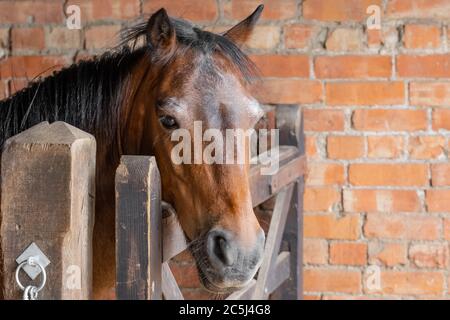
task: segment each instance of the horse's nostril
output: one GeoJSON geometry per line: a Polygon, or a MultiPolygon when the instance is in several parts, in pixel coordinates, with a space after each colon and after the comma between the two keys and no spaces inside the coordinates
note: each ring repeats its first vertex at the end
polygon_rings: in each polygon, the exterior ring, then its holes
{"type": "Polygon", "coordinates": [[[215,253],[218,258],[227,266],[231,266],[234,262],[234,256],[231,248],[230,245],[225,238],[219,236],[219,237],[216,238],[215,253]]]}
{"type": "Polygon", "coordinates": [[[235,263],[236,255],[236,249],[232,246],[225,233],[221,231],[214,231],[209,234],[208,241],[208,250],[211,261],[214,264],[221,267],[226,266],[230,266],[235,263]]]}

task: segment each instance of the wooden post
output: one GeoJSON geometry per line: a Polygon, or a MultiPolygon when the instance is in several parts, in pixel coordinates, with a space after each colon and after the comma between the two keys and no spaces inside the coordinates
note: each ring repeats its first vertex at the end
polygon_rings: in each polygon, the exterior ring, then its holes
{"type": "MultiPolygon", "coordinates": [[[[16,258],[34,241],[51,262],[46,268],[47,280],[45,287],[39,294],[39,299],[87,299],[91,298],[92,272],[92,236],[95,184],[95,159],[96,145],[94,137],[64,122],[47,123],[43,122],[7,140],[2,154],[1,169],[1,214],[0,241],[3,258],[1,283],[3,298],[8,299],[21,298],[22,292],[15,282],[14,275],[17,265],[16,258]]],[[[23,284],[39,284],[41,274],[32,282],[22,270],[19,275],[23,284]]]]}
{"type": "Polygon", "coordinates": [[[118,299],[148,300],[161,299],[161,267],[162,261],[161,238],[161,228],[162,230],[160,199],[161,194],[159,172],[154,157],[140,156],[122,156],[120,164],[116,172],[116,267],[116,291],[118,299]]]}
{"type": "MultiPolygon", "coordinates": [[[[295,300],[303,298],[303,202],[304,180],[304,173],[296,180],[292,198],[290,202],[290,207],[287,218],[286,227],[284,231],[282,250],[288,250],[290,253],[290,277],[272,294],[271,299],[295,300]]],[[[280,130],[280,145],[289,145],[297,147],[301,155],[305,156],[305,151],[303,127],[303,121],[301,109],[298,105],[281,105],[277,107],[277,126],[280,130]]]]}

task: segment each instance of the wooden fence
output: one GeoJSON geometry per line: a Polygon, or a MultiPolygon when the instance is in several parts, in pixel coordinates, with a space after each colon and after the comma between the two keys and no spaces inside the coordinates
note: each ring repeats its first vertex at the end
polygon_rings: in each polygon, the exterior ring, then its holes
{"type": "MultiPolygon", "coordinates": [[[[90,299],[92,290],[92,239],[94,208],[95,172],[95,138],[61,121],[50,124],[44,122],[9,139],[2,150],[1,169],[0,258],[0,299],[17,299],[23,295],[16,282],[14,275],[19,263],[40,249],[50,262],[45,268],[48,280],[39,295],[39,299],[90,299]]],[[[161,191],[158,167],[153,157],[139,156],[123,156],[116,173],[116,229],[117,277],[116,290],[118,299],[184,299],[170,268],[168,261],[188,247],[176,216],[161,212],[161,191]]],[[[260,165],[251,168],[251,182],[252,200],[255,207],[272,197],[276,197],[274,210],[271,216],[262,266],[257,277],[244,289],[232,294],[228,299],[298,299],[302,297],[302,212],[303,178],[305,169],[304,142],[300,107],[292,105],[280,105],[267,112],[267,128],[277,127],[280,131],[279,171],[273,176],[261,175],[260,165]]],[[[26,266],[28,272],[39,281],[39,267],[26,266]]],[[[24,284],[31,281],[21,270],[18,277],[24,284]]]]}

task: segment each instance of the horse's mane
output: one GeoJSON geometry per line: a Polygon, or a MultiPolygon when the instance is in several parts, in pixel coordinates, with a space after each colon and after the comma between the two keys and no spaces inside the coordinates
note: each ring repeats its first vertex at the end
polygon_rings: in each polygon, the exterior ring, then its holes
{"type": "Polygon", "coordinates": [[[126,48],[116,53],[107,53],[96,59],[80,62],[62,70],[46,78],[30,83],[28,87],[21,90],[9,98],[0,102],[0,147],[6,139],[30,127],[43,121],[64,121],[90,133],[104,135],[105,138],[114,137],[114,130],[122,97],[121,92],[132,66],[138,61],[139,51],[132,52],[126,48]]]}
{"type": "MultiPolygon", "coordinates": [[[[129,47],[130,41],[135,43],[146,34],[147,22],[142,22],[122,30],[122,41],[113,53],[106,53],[94,59],[80,62],[53,74],[49,77],[32,82],[26,87],[5,100],[0,101],[0,147],[2,147],[6,139],[42,121],[65,121],[81,129],[111,141],[115,139],[118,120],[123,97],[123,91],[133,66],[147,53],[150,57],[154,49],[149,44],[136,48],[135,46],[129,47]]],[[[225,37],[201,30],[186,21],[171,18],[176,30],[178,43],[207,53],[215,51],[222,54],[231,61],[246,80],[251,80],[256,73],[254,65],[238,47],[225,37]]]]}

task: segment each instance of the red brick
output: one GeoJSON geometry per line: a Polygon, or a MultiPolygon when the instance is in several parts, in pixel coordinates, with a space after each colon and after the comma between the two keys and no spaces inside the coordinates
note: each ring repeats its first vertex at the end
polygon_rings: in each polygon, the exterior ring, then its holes
{"type": "Polygon", "coordinates": [[[397,57],[397,62],[398,76],[403,77],[440,78],[450,78],[450,54],[436,54],[434,55],[401,55],[397,57]]]}
{"type": "Polygon", "coordinates": [[[401,110],[393,109],[395,110],[387,109],[361,109],[355,111],[352,118],[353,122],[353,126],[356,130],[373,131],[408,131],[425,130],[427,127],[427,114],[426,110],[401,110]]]}
{"type": "Polygon", "coordinates": [[[450,190],[441,190],[431,189],[426,191],[426,203],[428,211],[433,213],[440,212],[450,212],[450,190]]]}
{"type": "Polygon", "coordinates": [[[367,243],[342,242],[333,242],[330,246],[330,260],[331,264],[346,265],[367,265],[367,243]]]}
{"type": "Polygon", "coordinates": [[[357,163],[349,165],[349,181],[352,185],[361,186],[425,186],[428,184],[427,165],[406,163],[397,164],[363,163],[357,163]]]}
{"type": "Polygon", "coordinates": [[[445,240],[450,240],[450,219],[444,219],[444,227],[443,225],[444,232],[444,236],[445,240]]]}
{"type": "Polygon", "coordinates": [[[284,41],[286,48],[293,49],[304,49],[310,47],[312,43],[312,41],[317,35],[320,29],[320,28],[316,26],[297,24],[293,24],[291,25],[286,25],[284,29],[284,41]]]}
{"type": "Polygon", "coordinates": [[[320,158],[319,152],[318,149],[317,139],[315,136],[311,136],[307,135],[306,137],[305,135],[305,151],[308,158],[320,158]]]}
{"type": "Polygon", "coordinates": [[[304,127],[305,131],[316,131],[320,132],[325,131],[344,131],[344,114],[341,110],[319,109],[303,109],[304,123],[304,127]]]}
{"type": "Polygon", "coordinates": [[[330,33],[326,41],[325,46],[327,51],[360,51],[363,47],[362,38],[363,40],[362,31],[358,29],[346,28],[338,28],[330,33]]]}
{"type": "Polygon", "coordinates": [[[450,82],[413,82],[409,84],[410,98],[410,104],[420,106],[450,106],[450,82]]]}
{"type": "Polygon", "coordinates": [[[295,17],[297,13],[297,2],[294,0],[231,0],[233,1],[224,4],[224,9],[225,17],[236,20],[243,20],[253,12],[259,4],[264,4],[264,9],[261,16],[261,20],[283,20],[290,19],[295,17]]]}
{"type": "Polygon", "coordinates": [[[0,49],[8,49],[9,47],[10,39],[9,41],[10,28],[0,28],[0,49]]]}
{"type": "Polygon", "coordinates": [[[427,25],[417,25],[409,24],[405,26],[404,41],[404,46],[409,49],[423,49],[436,48],[441,45],[440,37],[441,35],[441,31],[439,26],[427,25]]]}
{"type": "Polygon", "coordinates": [[[104,25],[102,26],[95,26],[90,28],[85,31],[86,47],[88,49],[100,49],[104,48],[113,47],[116,43],[118,39],[118,34],[120,30],[120,25],[104,25]]]}
{"type": "Polygon", "coordinates": [[[319,215],[315,214],[305,214],[304,221],[304,237],[311,238],[338,239],[336,240],[355,240],[359,238],[360,234],[360,217],[356,214],[347,214],[341,217],[338,217],[334,214],[323,214],[319,215]]]}
{"type": "Polygon", "coordinates": [[[434,19],[439,18],[448,18],[448,13],[450,10],[450,3],[446,0],[389,0],[387,6],[387,16],[391,18],[430,18],[434,19]]]}
{"type": "Polygon", "coordinates": [[[368,158],[386,158],[391,159],[400,157],[403,151],[404,143],[404,139],[400,136],[370,136],[367,138],[368,144],[368,158]]]}
{"type": "Polygon", "coordinates": [[[143,5],[143,13],[153,13],[163,7],[168,11],[169,15],[174,17],[178,17],[189,20],[198,21],[211,21],[215,20],[218,16],[218,12],[217,3],[215,0],[193,1],[189,0],[179,0],[175,1],[171,0],[144,0],[143,5]]]}
{"type": "Polygon", "coordinates": [[[301,77],[305,78],[309,77],[309,57],[305,55],[252,55],[251,60],[256,64],[258,68],[261,72],[263,77],[301,77]]]}
{"type": "Polygon", "coordinates": [[[304,269],[304,292],[332,292],[355,293],[359,293],[361,290],[361,275],[360,271],[337,270],[327,269],[304,269]]]}
{"type": "Polygon", "coordinates": [[[433,271],[427,272],[390,271],[383,271],[381,274],[381,278],[382,294],[409,295],[442,295],[444,290],[443,286],[444,282],[444,278],[442,273],[433,271]]]}
{"type": "Polygon", "coordinates": [[[360,136],[328,136],[327,141],[327,148],[328,158],[333,159],[354,159],[362,157],[364,154],[364,137],[360,136]]]}
{"type": "Polygon", "coordinates": [[[306,187],[304,195],[304,210],[308,212],[309,211],[332,211],[334,206],[340,202],[340,193],[335,188],[325,187],[314,188],[312,187],[306,187]]]}
{"type": "Polygon", "coordinates": [[[328,245],[326,240],[318,239],[311,239],[305,238],[303,245],[303,262],[306,264],[327,264],[328,258],[328,245]]]}
{"type": "Polygon", "coordinates": [[[27,23],[31,22],[40,23],[62,23],[64,18],[62,3],[58,1],[34,0],[28,1],[0,1],[0,21],[3,23],[27,23]]]}
{"type": "Polygon", "coordinates": [[[322,99],[322,87],[320,81],[310,80],[286,79],[281,78],[279,79],[264,79],[257,90],[257,96],[262,103],[280,103],[293,104],[297,103],[304,104],[319,103],[322,99]]]}
{"type": "Polygon", "coordinates": [[[25,78],[32,79],[38,76],[45,76],[52,73],[52,72],[62,68],[69,61],[66,57],[58,56],[13,56],[15,57],[10,57],[5,60],[0,61],[0,78],[22,77],[25,78]]]}
{"type": "Polygon", "coordinates": [[[370,49],[380,49],[382,48],[387,51],[392,51],[397,49],[400,36],[399,35],[398,27],[390,25],[382,25],[380,29],[374,29],[366,30],[367,34],[367,44],[370,49]]]}
{"type": "Polygon", "coordinates": [[[409,154],[412,159],[434,159],[445,156],[446,142],[445,137],[441,136],[417,136],[409,138],[409,154]]]}
{"type": "Polygon", "coordinates": [[[421,205],[419,197],[416,191],[404,190],[375,190],[371,189],[365,190],[344,190],[343,194],[344,208],[345,212],[417,212],[421,211],[421,205]]]}
{"type": "Polygon", "coordinates": [[[404,84],[401,82],[335,82],[326,84],[326,103],[329,105],[387,105],[404,104],[404,84]]]}
{"type": "Polygon", "coordinates": [[[431,166],[432,182],[432,186],[450,186],[450,164],[448,163],[440,163],[436,164],[432,164],[431,166]]]}
{"type": "Polygon", "coordinates": [[[20,78],[14,78],[8,81],[8,87],[9,95],[12,95],[26,87],[30,84],[30,81],[28,79],[20,78]]]}
{"type": "Polygon", "coordinates": [[[371,5],[377,5],[381,6],[381,0],[305,0],[303,3],[303,15],[305,19],[309,19],[327,21],[339,21],[343,22],[356,21],[361,21],[367,19],[366,9],[371,5]]]}
{"type": "Polygon", "coordinates": [[[55,27],[48,31],[46,39],[47,47],[53,49],[78,49],[82,48],[81,34],[81,30],[71,30],[65,27],[55,27]]]}
{"type": "Polygon", "coordinates": [[[140,15],[140,0],[94,0],[96,1],[88,0],[69,0],[66,6],[71,5],[76,5],[80,6],[82,22],[88,22],[100,20],[106,20],[113,19],[117,20],[134,19],[140,15]]]}
{"type": "Polygon", "coordinates": [[[409,256],[412,262],[416,267],[423,268],[445,268],[448,264],[448,244],[414,244],[410,246],[409,252],[409,256]]]}
{"type": "Polygon", "coordinates": [[[7,83],[4,81],[0,81],[0,100],[1,100],[5,99],[8,95],[7,94],[7,83]]]}
{"type": "Polygon", "coordinates": [[[11,32],[11,41],[13,50],[36,50],[38,51],[44,49],[45,45],[45,41],[44,30],[39,27],[33,27],[29,28],[13,28],[11,32]]]}
{"type": "Polygon", "coordinates": [[[409,214],[391,214],[369,213],[364,227],[364,235],[368,238],[382,238],[391,239],[414,240],[435,240],[439,239],[440,220],[438,217],[424,216],[413,216],[409,214]]]}
{"type": "Polygon", "coordinates": [[[183,265],[176,263],[170,263],[171,270],[179,286],[182,287],[195,288],[199,286],[199,280],[197,270],[195,264],[183,264],[183,265]]]}
{"type": "Polygon", "coordinates": [[[435,109],[433,110],[432,119],[432,125],[434,130],[450,130],[450,110],[448,109],[435,109]]]}
{"type": "Polygon", "coordinates": [[[406,265],[408,261],[407,256],[407,246],[403,243],[382,243],[378,242],[371,242],[369,246],[369,263],[372,264],[378,263],[384,266],[391,267],[403,265],[406,265]]]}
{"type": "Polygon", "coordinates": [[[353,78],[390,77],[392,68],[391,61],[391,57],[385,56],[320,56],[315,58],[315,73],[317,78],[353,78]]]}
{"type": "Polygon", "coordinates": [[[306,182],[307,185],[319,186],[328,185],[339,185],[343,184],[344,180],[344,169],[343,165],[334,163],[325,163],[315,162],[308,164],[308,170],[306,182]]]}
{"type": "Polygon", "coordinates": [[[379,48],[381,45],[383,39],[382,35],[382,31],[379,29],[368,29],[367,31],[366,29],[367,35],[367,43],[369,48],[379,48]]]}

